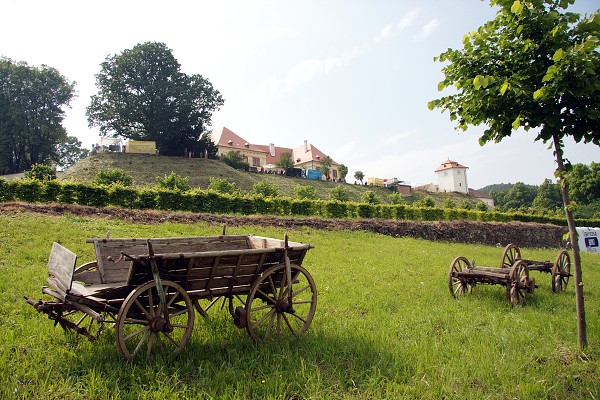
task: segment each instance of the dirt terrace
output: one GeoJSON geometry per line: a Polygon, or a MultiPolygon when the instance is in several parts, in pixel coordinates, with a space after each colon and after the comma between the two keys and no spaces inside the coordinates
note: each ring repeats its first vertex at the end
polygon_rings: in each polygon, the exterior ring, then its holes
{"type": "Polygon", "coordinates": [[[177,212],[132,210],[112,207],[100,208],[76,205],[56,204],[33,204],[17,202],[0,203],[0,213],[16,213],[29,212],[50,215],[62,215],[66,213],[78,216],[98,218],[113,218],[137,223],[156,224],[165,222],[184,223],[193,223],[204,222],[217,225],[238,226],[246,225],[263,226],[275,226],[284,228],[305,227],[320,229],[360,231],[369,231],[395,237],[409,237],[452,242],[469,243],[504,246],[509,243],[514,243],[522,247],[546,248],[563,246],[562,238],[568,228],[549,224],[512,222],[508,223],[465,221],[444,221],[434,222],[369,219],[348,220],[316,218],[265,216],[247,216],[206,214],[177,212]]]}

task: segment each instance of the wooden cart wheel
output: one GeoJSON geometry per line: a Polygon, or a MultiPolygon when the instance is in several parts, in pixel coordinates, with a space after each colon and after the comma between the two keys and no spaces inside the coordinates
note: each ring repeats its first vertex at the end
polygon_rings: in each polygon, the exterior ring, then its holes
{"type": "Polygon", "coordinates": [[[246,300],[246,329],[254,341],[264,340],[274,336],[280,337],[287,334],[298,335],[306,331],[310,324],[315,314],[317,299],[316,287],[313,279],[307,270],[298,265],[291,264],[291,282],[287,275],[286,264],[281,264],[269,268],[256,279],[246,300]]]}
{"type": "Polygon", "coordinates": [[[570,275],[570,257],[568,252],[563,250],[558,255],[555,261],[551,272],[552,282],[552,288],[553,292],[563,291],[566,290],[570,275]]]}
{"type": "Polygon", "coordinates": [[[469,261],[464,257],[456,257],[452,262],[449,269],[448,276],[448,285],[450,292],[454,298],[458,299],[467,291],[470,293],[472,290],[472,285],[464,278],[455,277],[455,273],[459,273],[466,270],[470,265],[469,261]]]}
{"type": "Polygon", "coordinates": [[[161,305],[155,281],[150,281],[138,287],[127,296],[119,311],[116,323],[116,338],[118,347],[125,359],[132,359],[136,356],[144,354],[149,357],[154,347],[164,355],[176,354],[181,351],[188,341],[192,332],[195,316],[192,302],[188,294],[176,283],[164,280],[162,284],[167,304],[161,305]]]}
{"type": "Polygon", "coordinates": [[[521,259],[521,253],[519,247],[516,245],[511,243],[506,246],[503,252],[501,257],[500,268],[511,269],[514,264],[517,260],[521,259]]]}
{"type": "Polygon", "coordinates": [[[524,301],[526,294],[531,290],[530,285],[529,271],[526,262],[522,260],[517,260],[510,270],[509,279],[506,286],[507,293],[507,297],[512,305],[521,305],[524,301]]]}

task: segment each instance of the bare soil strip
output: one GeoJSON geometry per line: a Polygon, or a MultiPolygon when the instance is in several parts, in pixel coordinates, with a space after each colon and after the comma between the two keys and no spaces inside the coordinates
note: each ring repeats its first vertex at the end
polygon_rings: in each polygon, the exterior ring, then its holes
{"type": "Polygon", "coordinates": [[[218,225],[236,226],[249,225],[292,229],[302,227],[318,229],[362,231],[369,231],[395,237],[409,237],[430,240],[503,246],[513,242],[521,247],[546,248],[564,246],[562,238],[567,231],[566,227],[548,224],[513,222],[509,223],[462,221],[438,221],[434,222],[372,219],[335,219],[292,217],[224,215],[146,210],[135,210],[112,207],[100,208],[66,204],[34,204],[18,202],[0,203],[0,212],[16,214],[27,212],[49,215],[62,215],[67,214],[86,217],[119,219],[136,223],[155,224],[166,222],[181,223],[195,223],[202,222],[218,225]]]}

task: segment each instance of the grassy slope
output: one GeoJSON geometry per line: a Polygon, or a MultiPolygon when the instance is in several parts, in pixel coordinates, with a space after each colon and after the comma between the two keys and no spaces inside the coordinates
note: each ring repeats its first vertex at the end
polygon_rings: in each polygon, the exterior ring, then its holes
{"type": "MultiPolygon", "coordinates": [[[[301,337],[254,345],[244,330],[235,328],[226,310],[211,309],[211,319],[197,318],[193,335],[182,355],[172,360],[155,359],[145,362],[124,362],[119,355],[112,329],[107,328],[96,343],[67,335],[23,301],[23,294],[38,299],[46,277],[46,262],[52,241],[58,241],[79,255],[78,264],[94,259],[91,245],[84,243],[87,237],[104,236],[109,229],[113,237],[160,237],[216,234],[221,227],[202,224],[132,224],[116,220],[82,218],[73,216],[47,217],[34,214],[0,215],[0,270],[4,278],[0,282],[0,398],[54,399],[129,398],[315,399],[480,398],[502,399],[558,398],[563,399],[600,398],[600,313],[600,256],[583,253],[589,348],[586,355],[577,352],[573,282],[564,293],[552,294],[548,274],[533,273],[539,286],[523,307],[512,308],[505,302],[504,287],[480,285],[459,301],[452,299],[446,284],[448,265],[458,255],[476,259],[478,265],[497,265],[502,250],[498,248],[389,237],[370,233],[322,231],[304,228],[289,232],[291,240],[314,244],[303,264],[315,278],[319,296],[316,316],[308,332],[301,337]]],[[[283,228],[235,227],[229,233],[283,237],[283,228]]],[[[522,249],[527,258],[543,260],[555,257],[552,250],[522,249]]]]}
{"type": "MultiPolygon", "coordinates": [[[[328,199],[328,189],[341,185],[349,194],[351,201],[359,201],[362,194],[367,190],[373,190],[384,203],[388,201],[387,197],[392,193],[389,189],[350,184],[300,179],[268,174],[249,173],[236,170],[219,161],[202,159],[189,159],[178,157],[170,157],[135,154],[113,153],[104,153],[90,156],[71,167],[60,176],[61,180],[90,181],[95,179],[97,171],[120,168],[133,178],[134,186],[155,185],[157,176],[163,177],[173,172],[183,177],[189,177],[190,186],[204,189],[208,187],[210,177],[224,178],[231,182],[235,182],[236,186],[247,192],[258,182],[264,180],[276,186],[281,194],[294,198],[294,188],[300,185],[307,185],[315,188],[320,199],[328,199]]],[[[471,197],[455,193],[436,194],[416,192],[405,200],[409,204],[430,195],[438,205],[442,204],[446,198],[452,198],[459,205],[464,200],[475,202],[471,197]]]]}

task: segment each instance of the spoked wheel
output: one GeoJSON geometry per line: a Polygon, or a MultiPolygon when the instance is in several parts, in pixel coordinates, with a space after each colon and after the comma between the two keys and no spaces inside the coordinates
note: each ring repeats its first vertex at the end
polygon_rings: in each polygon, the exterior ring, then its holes
{"type": "Polygon", "coordinates": [[[558,255],[556,259],[551,272],[552,282],[552,288],[553,292],[563,291],[566,290],[570,275],[570,257],[568,252],[563,250],[558,255]]]}
{"type": "Polygon", "coordinates": [[[464,257],[456,257],[452,262],[449,269],[448,276],[448,286],[451,294],[457,299],[461,297],[467,291],[470,293],[472,290],[472,285],[468,283],[467,279],[463,277],[459,277],[458,273],[465,271],[470,267],[469,261],[464,257]]]}
{"type": "Polygon", "coordinates": [[[528,268],[526,262],[522,260],[518,260],[511,269],[506,287],[507,293],[507,298],[512,305],[519,305],[523,304],[526,294],[532,291],[531,284],[533,283],[530,281],[528,268]]]}
{"type": "Polygon", "coordinates": [[[507,245],[503,251],[501,258],[500,267],[502,269],[511,269],[514,264],[517,260],[521,259],[521,253],[519,247],[513,243],[507,245]]]}
{"type": "Polygon", "coordinates": [[[181,351],[188,341],[192,332],[195,316],[192,302],[187,293],[176,283],[169,281],[162,281],[166,304],[161,304],[155,281],[150,281],[138,287],[128,295],[121,307],[116,322],[116,338],[119,349],[126,360],[143,355],[149,356],[155,347],[161,354],[168,355],[175,354],[181,351]]]}
{"type": "Polygon", "coordinates": [[[246,302],[246,329],[254,341],[265,340],[274,336],[279,337],[289,334],[298,335],[307,330],[315,314],[317,299],[316,287],[313,279],[306,269],[298,265],[291,264],[291,280],[287,273],[285,264],[281,264],[272,267],[265,271],[254,283],[246,302]]]}

